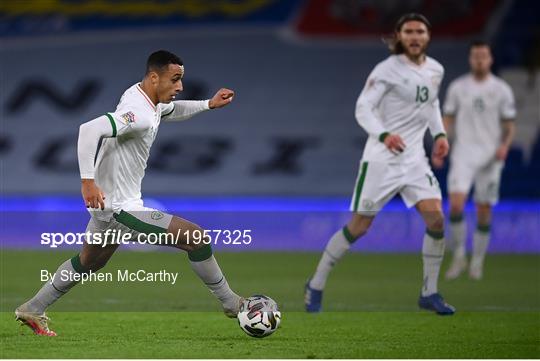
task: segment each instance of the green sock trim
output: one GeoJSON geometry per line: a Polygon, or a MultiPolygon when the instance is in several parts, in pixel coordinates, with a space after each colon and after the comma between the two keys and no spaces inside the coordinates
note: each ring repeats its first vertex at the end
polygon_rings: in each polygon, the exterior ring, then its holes
{"type": "Polygon", "coordinates": [[[485,233],[489,233],[491,229],[491,225],[489,224],[484,225],[480,224],[477,224],[477,231],[485,233]]]}
{"type": "Polygon", "coordinates": [[[444,231],[435,231],[427,229],[426,230],[426,234],[433,238],[437,240],[445,238],[444,237],[444,231]]]}
{"type": "Polygon", "coordinates": [[[80,256],[78,253],[77,255],[71,258],[71,262],[72,266],[76,272],[82,274],[82,273],[86,273],[87,271],[84,266],[83,267],[80,260],[80,256]]]}
{"type": "Polygon", "coordinates": [[[344,226],[342,230],[343,234],[348,242],[351,244],[355,242],[356,240],[356,239],[350,232],[347,227],[348,226],[344,226]]]}
{"type": "Polygon", "coordinates": [[[449,218],[451,223],[458,223],[462,221],[463,221],[464,217],[463,213],[458,213],[460,214],[451,214],[449,218]]]}
{"type": "Polygon", "coordinates": [[[206,260],[212,256],[212,249],[210,245],[204,245],[204,246],[196,250],[189,252],[188,253],[188,257],[190,261],[196,262],[200,262],[206,260]]]}

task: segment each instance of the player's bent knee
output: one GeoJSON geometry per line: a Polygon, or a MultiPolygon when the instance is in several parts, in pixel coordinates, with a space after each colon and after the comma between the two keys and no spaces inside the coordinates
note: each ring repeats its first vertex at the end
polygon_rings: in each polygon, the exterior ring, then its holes
{"type": "Polygon", "coordinates": [[[442,212],[434,212],[432,216],[430,217],[429,222],[427,225],[428,229],[435,231],[443,231],[444,229],[444,216],[442,212]]]}
{"type": "Polygon", "coordinates": [[[206,260],[210,258],[213,254],[211,246],[208,244],[202,244],[197,248],[190,251],[188,251],[188,258],[189,258],[191,262],[201,262],[206,260]]]}

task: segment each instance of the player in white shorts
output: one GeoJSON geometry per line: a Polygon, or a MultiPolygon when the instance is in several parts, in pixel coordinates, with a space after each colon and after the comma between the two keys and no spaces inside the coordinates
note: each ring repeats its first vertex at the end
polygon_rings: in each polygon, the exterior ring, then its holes
{"type": "Polygon", "coordinates": [[[451,315],[456,310],[445,302],[437,289],[438,275],[444,252],[444,218],[441,205],[441,194],[438,182],[431,170],[423,146],[424,135],[428,127],[434,139],[432,158],[440,161],[448,154],[448,144],[443,126],[439,107],[438,94],[444,71],[442,65],[425,54],[430,38],[430,24],[424,16],[415,13],[402,16],[396,24],[392,55],[377,65],[370,75],[356,105],[356,119],[369,135],[363,154],[351,204],[352,217],[349,223],[330,238],[315,273],[305,286],[305,304],[307,312],[317,312],[321,310],[322,294],[328,275],[335,264],[346,252],[352,243],[367,232],[375,216],[392,197],[399,193],[408,207],[415,206],[425,220],[426,228],[422,249],[423,261],[423,284],[418,304],[421,308],[430,310],[442,315],[451,315]]]}
{"type": "Polygon", "coordinates": [[[471,72],[456,79],[450,84],[444,106],[444,124],[448,132],[454,129],[454,138],[450,160],[450,168],[448,176],[448,190],[450,201],[450,228],[454,254],[450,268],[446,272],[446,279],[456,279],[467,267],[465,247],[467,231],[463,213],[468,194],[474,184],[474,202],[476,203],[477,223],[473,238],[473,250],[469,270],[469,277],[478,280],[482,278],[484,260],[490,237],[491,209],[498,201],[502,169],[514,136],[514,121],[516,114],[513,92],[507,83],[491,73],[492,58],[489,45],[484,42],[475,42],[470,46],[469,60],[471,72]]]}
{"type": "MultiPolygon", "coordinates": [[[[183,90],[182,83],[184,68],[182,59],[167,51],[161,50],[151,54],[148,59],[146,73],[142,81],[128,88],[122,96],[115,112],[107,113],[80,126],[78,145],[78,156],[82,185],[82,195],[91,215],[87,230],[95,235],[88,238],[80,253],[64,262],[56,271],[56,275],[95,272],[105,265],[120,244],[109,241],[105,244],[90,244],[112,230],[128,234],[131,240],[144,241],[152,235],[154,240],[161,239],[160,245],[170,246],[187,251],[192,269],[222,304],[225,314],[230,317],[236,316],[241,298],[231,290],[214,257],[210,245],[203,242],[193,242],[201,228],[187,220],[144,206],[141,193],[141,185],[150,151],[161,121],[182,121],[206,110],[226,106],[233,100],[234,92],[228,89],[220,89],[211,99],[202,101],[173,101],[177,94],[183,90]],[[178,238],[159,238],[160,235],[171,235],[178,238]]],[[[37,335],[56,336],[48,327],[45,310],[79,282],[55,276],[52,281],[45,283],[35,296],[17,308],[15,313],[18,320],[31,328],[37,335]]]]}

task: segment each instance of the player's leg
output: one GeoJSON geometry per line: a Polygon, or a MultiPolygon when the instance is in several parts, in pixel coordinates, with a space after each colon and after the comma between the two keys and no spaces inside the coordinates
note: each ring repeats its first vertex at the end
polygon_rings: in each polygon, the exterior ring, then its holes
{"type": "Polygon", "coordinates": [[[322,256],[319,262],[315,273],[309,283],[310,288],[317,290],[323,290],[326,284],[327,278],[333,267],[344,255],[349,249],[352,244],[366,233],[370,226],[374,218],[373,216],[365,216],[358,214],[353,214],[350,221],[343,228],[339,230],[331,237],[326,246],[322,256]]]}
{"type": "Polygon", "coordinates": [[[188,242],[188,238],[180,238],[176,247],[187,251],[192,269],[214,295],[222,304],[223,310],[228,317],[236,317],[240,307],[241,297],[232,291],[213,254],[210,244],[205,244],[201,242],[197,244],[193,243],[196,234],[202,234],[203,230],[197,225],[174,215],[168,228],[169,234],[177,235],[180,231],[182,232],[189,231],[191,235],[189,239],[193,241],[188,242]]]}
{"type": "Polygon", "coordinates": [[[335,265],[346,253],[354,242],[366,233],[370,226],[373,220],[374,216],[365,216],[358,214],[353,214],[347,225],[337,231],[330,239],[327,244],[314,274],[305,286],[305,298],[306,310],[309,312],[319,312],[321,308],[322,296],[322,291],[324,290],[328,276],[335,265]]]}
{"type": "Polygon", "coordinates": [[[489,244],[492,212],[492,206],[488,203],[476,203],[477,221],[477,225],[473,237],[473,251],[470,265],[469,274],[472,279],[479,280],[483,278],[483,267],[485,255],[489,244]]]}
{"type": "Polygon", "coordinates": [[[451,264],[446,273],[446,278],[450,280],[455,279],[467,268],[466,253],[466,241],[467,229],[464,214],[464,208],[467,196],[465,193],[455,192],[449,194],[450,206],[450,237],[453,250],[453,256],[451,264]]]}
{"type": "Polygon", "coordinates": [[[225,314],[229,317],[235,317],[238,312],[241,297],[232,291],[214,256],[209,242],[197,241],[203,233],[203,229],[195,224],[179,217],[148,208],[142,208],[135,211],[123,211],[115,215],[115,220],[128,231],[135,232],[139,241],[150,240],[149,234],[154,234],[162,239],[161,245],[174,247],[186,251],[192,268],[197,275],[222,304],[225,314]]]}
{"type": "Polygon", "coordinates": [[[444,217],[440,199],[425,199],[420,201],[416,204],[416,208],[421,214],[426,226],[426,231],[423,240],[422,252],[423,268],[423,284],[419,301],[419,307],[434,311],[442,315],[450,315],[454,313],[455,309],[446,303],[438,291],[438,278],[444,254],[445,245],[444,236],[444,217]]]}
{"type": "Polygon", "coordinates": [[[477,225],[473,237],[473,252],[470,264],[469,274],[472,279],[480,280],[483,276],[483,268],[485,255],[489,244],[490,236],[492,213],[492,206],[498,202],[500,180],[504,163],[496,161],[480,171],[476,179],[474,199],[476,204],[477,220],[477,225]]]}
{"type": "Polygon", "coordinates": [[[474,174],[474,168],[470,166],[465,162],[452,159],[447,181],[447,190],[449,195],[450,205],[450,244],[453,251],[453,257],[449,268],[446,274],[446,279],[456,279],[467,267],[466,257],[467,224],[464,215],[464,209],[468,194],[472,185],[474,174]]]}
{"type": "Polygon", "coordinates": [[[396,180],[393,176],[393,168],[385,164],[374,162],[366,162],[361,162],[351,203],[352,216],[348,224],[334,233],[328,242],[317,266],[315,273],[305,285],[305,307],[307,312],[320,312],[322,305],[322,295],[328,276],[335,265],[345,254],[354,242],[364,235],[368,230],[376,214],[384,205],[390,199],[394,196],[397,191],[396,180]]]}
{"type": "Polygon", "coordinates": [[[445,303],[438,291],[438,279],[445,248],[444,231],[444,215],[442,210],[440,186],[437,180],[427,162],[418,162],[408,167],[404,182],[405,186],[401,189],[400,194],[404,201],[408,207],[415,206],[421,215],[425,223],[426,229],[423,239],[422,253],[423,267],[423,284],[420,297],[418,303],[421,308],[434,311],[441,315],[452,315],[456,310],[451,306],[445,303]]]}
{"type": "MultiPolygon", "coordinates": [[[[95,272],[104,267],[107,262],[118,247],[118,245],[111,245],[105,246],[85,243],[80,253],[62,263],[55,272],[53,279],[45,283],[37,293],[29,300],[18,307],[15,312],[17,320],[30,327],[36,334],[50,336],[55,336],[54,331],[49,331],[47,323],[48,319],[45,313],[46,309],[69,291],[74,286],[78,283],[77,278],[69,275],[86,273],[91,271],[95,272]]],[[[102,231],[95,220],[91,219],[86,231],[94,234],[102,231]]]]}

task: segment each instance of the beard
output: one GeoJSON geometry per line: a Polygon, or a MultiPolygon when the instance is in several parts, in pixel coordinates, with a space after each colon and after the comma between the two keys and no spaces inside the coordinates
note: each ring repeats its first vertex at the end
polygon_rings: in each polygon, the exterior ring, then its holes
{"type": "Polygon", "coordinates": [[[410,47],[404,46],[405,54],[411,57],[418,57],[424,55],[427,49],[427,44],[423,45],[418,48],[413,49],[410,47]]]}

